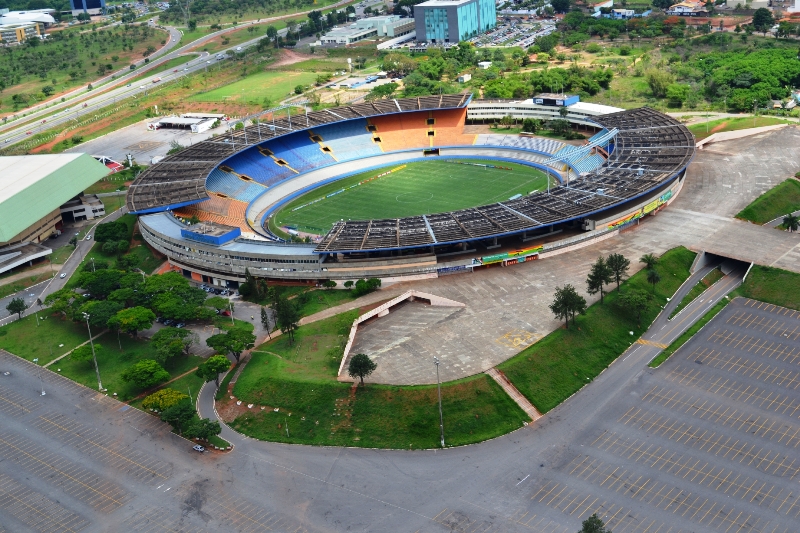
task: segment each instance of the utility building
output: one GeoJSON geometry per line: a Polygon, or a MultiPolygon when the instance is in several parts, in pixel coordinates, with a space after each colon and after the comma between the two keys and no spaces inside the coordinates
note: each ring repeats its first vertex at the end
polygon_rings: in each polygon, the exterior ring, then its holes
{"type": "Polygon", "coordinates": [[[417,41],[434,44],[455,43],[469,39],[496,27],[496,9],[494,0],[429,0],[414,7],[415,20],[417,41]]]}

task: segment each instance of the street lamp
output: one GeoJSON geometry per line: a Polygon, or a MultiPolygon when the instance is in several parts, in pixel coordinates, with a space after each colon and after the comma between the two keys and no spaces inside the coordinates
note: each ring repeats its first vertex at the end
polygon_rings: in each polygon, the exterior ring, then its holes
{"type": "Polygon", "coordinates": [[[45,397],[46,393],[43,387],[43,380],[41,374],[41,368],[38,364],[38,358],[34,358],[32,362],[36,363],[41,386],[41,395],[45,397]]]}
{"type": "Polygon", "coordinates": [[[441,387],[439,375],[439,365],[440,363],[437,357],[434,357],[434,363],[436,367],[437,379],[437,386],[439,407],[440,421],[440,439],[442,449],[445,445],[443,429],[443,419],[442,408],[441,391],[441,387]]]}
{"type": "Polygon", "coordinates": [[[89,333],[89,337],[96,374],[97,379],[98,383],[98,389],[102,392],[103,390],[97,362],[96,357],[89,321],[90,315],[86,313],[82,313],[85,319],[87,324],[87,329],[89,333]]]}

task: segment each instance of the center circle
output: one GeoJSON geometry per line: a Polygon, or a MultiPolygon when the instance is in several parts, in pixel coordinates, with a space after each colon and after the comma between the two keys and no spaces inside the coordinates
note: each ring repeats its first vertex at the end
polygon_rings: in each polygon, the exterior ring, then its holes
{"type": "Polygon", "coordinates": [[[425,193],[408,192],[410,193],[404,193],[396,196],[396,201],[400,203],[415,203],[428,201],[434,198],[432,193],[425,194],[425,193]]]}

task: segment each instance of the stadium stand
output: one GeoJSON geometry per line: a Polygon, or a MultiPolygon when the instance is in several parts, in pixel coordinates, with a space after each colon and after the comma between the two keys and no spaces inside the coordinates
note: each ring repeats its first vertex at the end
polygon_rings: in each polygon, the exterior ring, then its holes
{"type": "Polygon", "coordinates": [[[480,134],[474,144],[486,146],[502,146],[534,151],[540,153],[551,155],[566,147],[563,142],[552,139],[533,137],[521,137],[509,135],[485,134],[480,134]]]}
{"type": "Polygon", "coordinates": [[[463,122],[466,115],[466,109],[453,109],[436,111],[388,115],[370,118],[370,124],[375,127],[377,136],[381,137],[381,144],[384,152],[415,149],[426,147],[469,145],[474,144],[475,136],[463,134],[463,122]]]}
{"type": "MultiPolygon", "coordinates": [[[[259,122],[237,130],[231,129],[223,135],[195,144],[165,158],[142,173],[129,188],[126,205],[130,212],[140,214],[166,210],[201,201],[208,198],[205,187],[207,178],[220,163],[254,144],[295,132],[311,129],[349,119],[363,119],[395,112],[464,108],[471,99],[471,94],[464,93],[391,100],[364,103],[307,113],[290,121],[288,117],[276,118],[268,124],[259,122]]],[[[259,116],[249,118],[260,118],[268,116],[269,112],[265,112],[259,116]]]]}
{"type": "Polygon", "coordinates": [[[244,232],[253,233],[253,229],[248,226],[245,213],[248,203],[228,198],[213,196],[206,201],[176,209],[173,214],[185,218],[189,218],[195,216],[202,221],[208,221],[229,226],[238,227],[244,232]]]}
{"type": "Polygon", "coordinates": [[[367,120],[359,119],[311,129],[311,133],[321,138],[320,144],[331,148],[333,157],[340,162],[382,153],[381,146],[373,141],[373,133],[368,130],[367,120]]]}
{"type": "Polygon", "coordinates": [[[595,117],[595,121],[610,131],[597,139],[609,138],[612,129],[618,130],[612,155],[603,165],[599,154],[589,154],[571,145],[555,153],[576,153],[576,160],[591,165],[601,163],[599,167],[570,180],[568,186],[557,187],[517,199],[464,210],[398,219],[337,222],[317,246],[317,252],[360,251],[423,246],[451,242],[460,242],[533,229],[576,218],[633,199],[670,181],[685,169],[694,154],[694,140],[692,134],[676,120],[649,108],[642,108],[595,117]]]}
{"type": "Polygon", "coordinates": [[[255,199],[257,196],[267,189],[255,182],[243,180],[234,174],[226,172],[218,168],[213,170],[208,179],[206,186],[208,191],[221,194],[248,203],[255,199]]]}

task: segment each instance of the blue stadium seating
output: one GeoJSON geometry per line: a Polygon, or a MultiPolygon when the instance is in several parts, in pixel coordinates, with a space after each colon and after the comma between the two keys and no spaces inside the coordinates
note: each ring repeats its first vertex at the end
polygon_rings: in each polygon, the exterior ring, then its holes
{"type": "Polygon", "coordinates": [[[578,172],[581,173],[589,172],[596,169],[603,164],[605,160],[601,155],[597,154],[591,154],[593,155],[588,155],[582,158],[577,161],[573,161],[573,165],[578,172]]]}
{"type": "Polygon", "coordinates": [[[265,190],[265,188],[256,183],[242,180],[232,174],[221,171],[217,168],[212,171],[206,182],[206,187],[209,191],[221,193],[238,200],[246,202],[250,202],[265,190]]]}
{"type": "Polygon", "coordinates": [[[373,135],[367,129],[367,121],[362,119],[328,125],[313,129],[313,133],[320,136],[323,144],[331,148],[334,156],[338,161],[345,161],[382,153],[380,147],[372,141],[373,135]]]}

